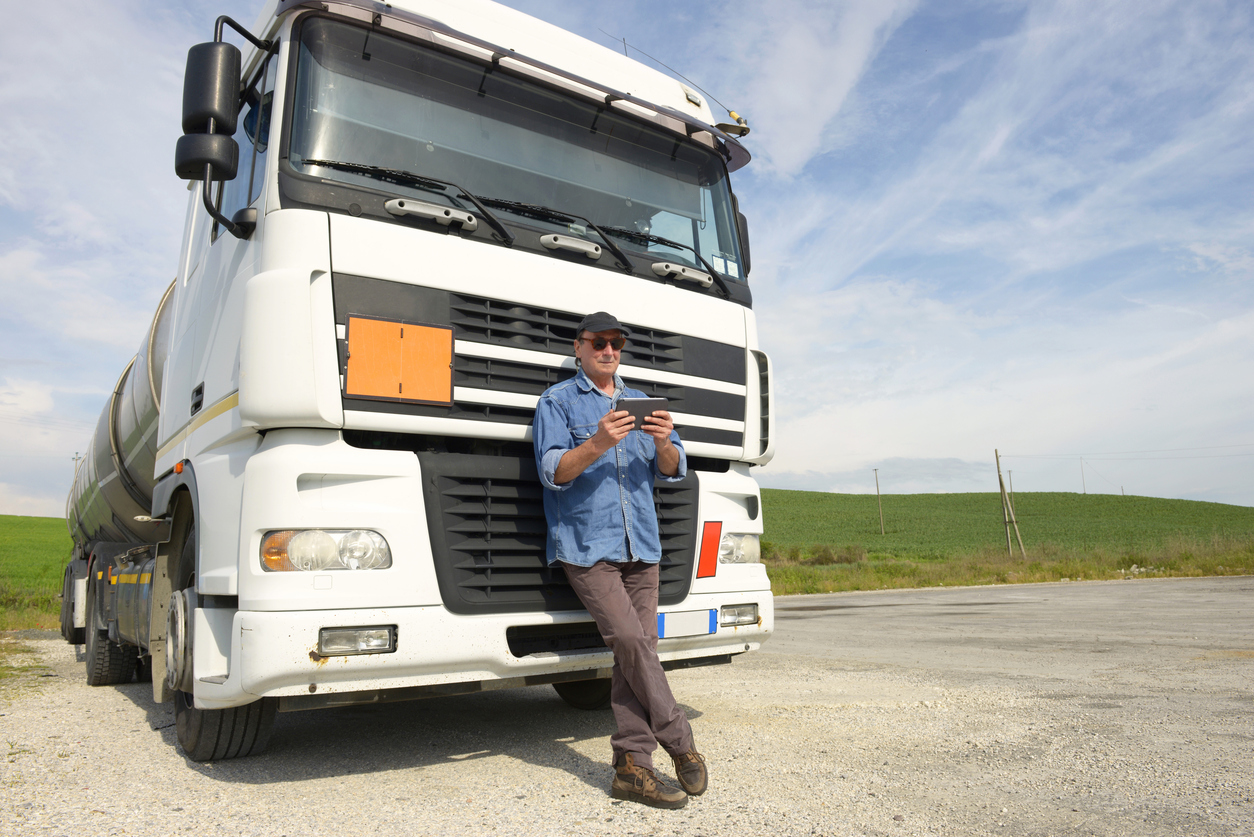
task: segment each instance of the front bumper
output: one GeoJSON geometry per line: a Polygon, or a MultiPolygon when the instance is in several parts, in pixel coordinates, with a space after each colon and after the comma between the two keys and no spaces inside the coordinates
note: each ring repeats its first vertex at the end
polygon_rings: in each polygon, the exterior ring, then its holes
{"type": "MultiPolygon", "coordinates": [[[[508,627],[522,625],[554,625],[591,622],[587,613],[456,615],[439,606],[422,607],[283,612],[236,611],[232,612],[195,611],[195,630],[214,633],[220,641],[197,642],[195,705],[200,708],[225,708],[249,703],[261,697],[283,697],[285,708],[370,702],[403,690],[415,698],[424,694],[457,693],[574,679],[613,667],[612,655],[607,649],[533,653],[520,657],[511,653],[506,637],[508,627]],[[324,657],[318,654],[317,641],[320,628],[396,625],[397,649],[390,653],[324,657]]],[[[658,651],[662,662],[672,664],[731,656],[757,649],[773,631],[773,602],[769,591],[690,596],[671,612],[689,612],[737,604],[758,604],[760,619],[756,625],[717,628],[713,633],[660,639],[658,651]]]]}

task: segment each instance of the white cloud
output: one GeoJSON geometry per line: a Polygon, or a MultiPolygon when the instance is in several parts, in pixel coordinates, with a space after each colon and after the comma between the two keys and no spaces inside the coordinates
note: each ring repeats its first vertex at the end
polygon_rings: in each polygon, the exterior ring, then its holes
{"type": "Polygon", "coordinates": [[[64,513],[66,499],[74,473],[73,452],[86,453],[95,422],[67,417],[58,404],[60,393],[46,382],[10,378],[0,381],[0,513],[59,516],[64,513]]]}
{"type": "Polygon", "coordinates": [[[711,25],[699,30],[692,53],[709,62],[701,70],[718,99],[749,118],[758,175],[772,173],[789,180],[798,175],[814,158],[839,144],[839,129],[833,122],[879,49],[917,4],[911,0],[846,0],[837,3],[820,0],[790,0],[768,4],[741,0],[723,5],[711,25]]]}
{"type": "Polygon", "coordinates": [[[0,513],[11,515],[61,518],[65,513],[65,496],[58,497],[49,493],[34,493],[28,484],[16,485],[0,481],[0,513]]]}

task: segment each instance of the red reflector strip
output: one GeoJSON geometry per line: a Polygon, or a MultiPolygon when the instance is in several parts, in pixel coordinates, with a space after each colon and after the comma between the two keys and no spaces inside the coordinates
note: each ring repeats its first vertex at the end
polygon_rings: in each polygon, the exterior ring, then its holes
{"type": "Polygon", "coordinates": [[[721,538],[721,522],[708,522],[704,523],[697,573],[698,578],[714,577],[717,569],[719,546],[721,538]]]}

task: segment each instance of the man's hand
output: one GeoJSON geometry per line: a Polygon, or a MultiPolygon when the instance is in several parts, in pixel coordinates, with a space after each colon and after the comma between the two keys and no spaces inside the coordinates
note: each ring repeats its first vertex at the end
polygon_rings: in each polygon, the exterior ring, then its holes
{"type": "Polygon", "coordinates": [[[659,471],[669,476],[673,476],[678,472],[679,454],[670,437],[674,427],[672,418],[668,411],[660,410],[644,417],[641,430],[653,438],[657,451],[659,471]]]}
{"type": "Polygon", "coordinates": [[[610,411],[599,420],[597,431],[589,441],[593,446],[599,456],[622,441],[634,427],[634,421],[626,410],[610,411]]]}
{"type": "Polygon", "coordinates": [[[577,447],[566,452],[560,459],[554,475],[554,482],[559,485],[564,485],[579,475],[603,454],[627,436],[634,426],[634,422],[628,411],[611,411],[600,419],[596,433],[577,447]]]}
{"type": "Polygon", "coordinates": [[[671,445],[670,435],[674,428],[672,419],[668,411],[661,410],[654,411],[651,415],[643,417],[642,431],[653,437],[655,443],[660,448],[671,445]]]}

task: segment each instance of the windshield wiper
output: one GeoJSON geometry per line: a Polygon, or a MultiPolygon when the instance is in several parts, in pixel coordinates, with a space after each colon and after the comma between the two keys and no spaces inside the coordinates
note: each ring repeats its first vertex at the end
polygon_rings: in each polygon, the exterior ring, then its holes
{"type": "Polygon", "coordinates": [[[453,183],[402,170],[360,163],[330,160],[304,159],[303,165],[311,165],[358,173],[384,181],[413,186],[431,191],[439,192],[452,199],[464,197],[470,200],[479,211],[490,226],[497,232],[507,245],[512,245],[516,237],[500,222],[496,215],[487,209],[475,195],[453,183]],[[455,196],[447,195],[447,188],[451,188],[460,193],[455,196]]]}
{"type": "Polygon", "coordinates": [[[652,243],[676,249],[690,251],[717,283],[724,298],[730,298],[731,294],[725,278],[693,247],[658,236],[632,229],[613,226],[605,226],[604,231],[645,244],[652,243]]]}
{"type": "Polygon", "coordinates": [[[605,243],[607,248],[627,271],[633,271],[634,267],[622,250],[595,224],[583,216],[538,205],[505,199],[489,197],[479,198],[484,204],[502,209],[518,215],[568,225],[576,221],[583,221],[586,227],[594,231],[605,243]]]}

